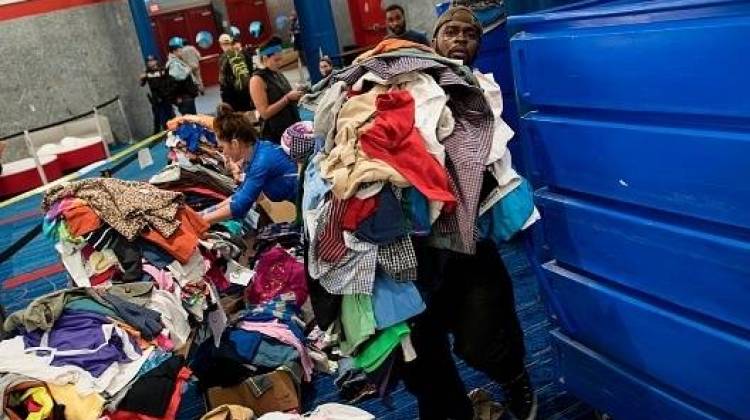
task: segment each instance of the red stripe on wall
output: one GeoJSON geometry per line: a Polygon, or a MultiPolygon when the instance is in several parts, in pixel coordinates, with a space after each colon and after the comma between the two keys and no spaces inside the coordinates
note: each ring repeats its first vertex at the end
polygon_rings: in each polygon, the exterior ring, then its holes
{"type": "Polygon", "coordinates": [[[108,0],[23,0],[18,2],[4,5],[0,5],[0,21],[9,20],[29,16],[53,12],[87,5],[107,2],[108,0]]]}

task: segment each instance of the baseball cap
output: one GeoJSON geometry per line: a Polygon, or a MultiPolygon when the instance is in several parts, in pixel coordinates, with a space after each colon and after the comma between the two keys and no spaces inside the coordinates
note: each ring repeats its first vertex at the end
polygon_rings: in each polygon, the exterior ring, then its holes
{"type": "Polygon", "coordinates": [[[259,46],[258,50],[258,54],[262,56],[270,56],[279,53],[283,50],[282,45],[282,41],[279,37],[275,36],[259,46]]]}
{"type": "Polygon", "coordinates": [[[231,44],[232,42],[232,38],[230,35],[226,34],[223,34],[219,36],[218,41],[221,44],[231,44]]]}
{"type": "Polygon", "coordinates": [[[173,37],[169,40],[169,44],[168,44],[170,48],[180,48],[184,46],[184,43],[182,38],[178,37],[173,37]]]}

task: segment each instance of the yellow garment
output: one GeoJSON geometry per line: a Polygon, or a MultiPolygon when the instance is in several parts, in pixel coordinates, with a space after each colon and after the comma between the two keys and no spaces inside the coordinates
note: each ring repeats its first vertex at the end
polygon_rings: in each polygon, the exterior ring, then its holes
{"type": "Polygon", "coordinates": [[[329,154],[320,162],[321,175],[332,183],[332,190],[335,196],[340,199],[349,199],[357,192],[360,184],[379,181],[390,182],[401,189],[411,185],[406,179],[393,168],[381,160],[369,158],[359,146],[359,132],[367,130],[366,122],[372,118],[376,111],[376,100],[378,95],[387,91],[387,87],[375,86],[371,91],[351,98],[342,107],[337,118],[337,133],[334,141],[335,145],[329,154]]]}
{"type": "Polygon", "coordinates": [[[89,257],[86,268],[89,276],[100,274],[106,271],[111,267],[119,263],[117,258],[113,251],[109,249],[104,249],[106,250],[93,252],[89,257]]]}
{"type": "Polygon", "coordinates": [[[237,405],[230,405],[224,404],[211,411],[202,417],[201,420],[250,420],[255,419],[254,411],[249,408],[237,405]]]}
{"type": "Polygon", "coordinates": [[[54,406],[54,402],[45,387],[33,387],[35,388],[30,388],[25,391],[19,399],[24,402],[27,398],[31,397],[34,402],[40,405],[40,411],[29,413],[25,420],[43,420],[49,418],[52,412],[54,406]]]}
{"type": "Polygon", "coordinates": [[[75,385],[57,385],[49,383],[48,386],[54,400],[57,403],[65,406],[64,412],[66,420],[96,420],[100,418],[102,414],[105,401],[99,394],[93,393],[83,397],[76,391],[75,385]]]}

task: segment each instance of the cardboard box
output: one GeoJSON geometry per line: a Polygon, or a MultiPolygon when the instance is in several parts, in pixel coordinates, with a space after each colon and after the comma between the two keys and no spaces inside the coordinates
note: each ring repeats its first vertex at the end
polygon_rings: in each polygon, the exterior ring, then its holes
{"type": "Polygon", "coordinates": [[[238,385],[231,387],[217,387],[209,388],[207,394],[208,408],[213,409],[222,405],[238,405],[250,408],[259,416],[270,412],[281,411],[299,410],[301,406],[297,386],[292,377],[287,371],[279,370],[267,374],[255,376],[238,385]]]}
{"type": "Polygon", "coordinates": [[[263,211],[269,216],[273,223],[292,222],[296,219],[296,208],[294,204],[288,201],[282,202],[273,202],[269,200],[264,196],[261,196],[258,201],[258,204],[263,211]]]}

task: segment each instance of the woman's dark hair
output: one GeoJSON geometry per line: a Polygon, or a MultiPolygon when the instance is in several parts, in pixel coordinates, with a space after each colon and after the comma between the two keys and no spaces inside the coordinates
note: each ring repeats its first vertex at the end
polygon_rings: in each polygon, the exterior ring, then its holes
{"type": "Polygon", "coordinates": [[[328,63],[331,67],[334,67],[334,65],[330,57],[326,56],[322,56],[319,61],[328,63]]]}
{"type": "Polygon", "coordinates": [[[217,106],[216,117],[213,123],[213,128],[218,138],[223,141],[229,141],[236,139],[246,144],[255,144],[257,136],[251,122],[243,113],[235,112],[231,106],[225,103],[221,103],[217,106]]]}

